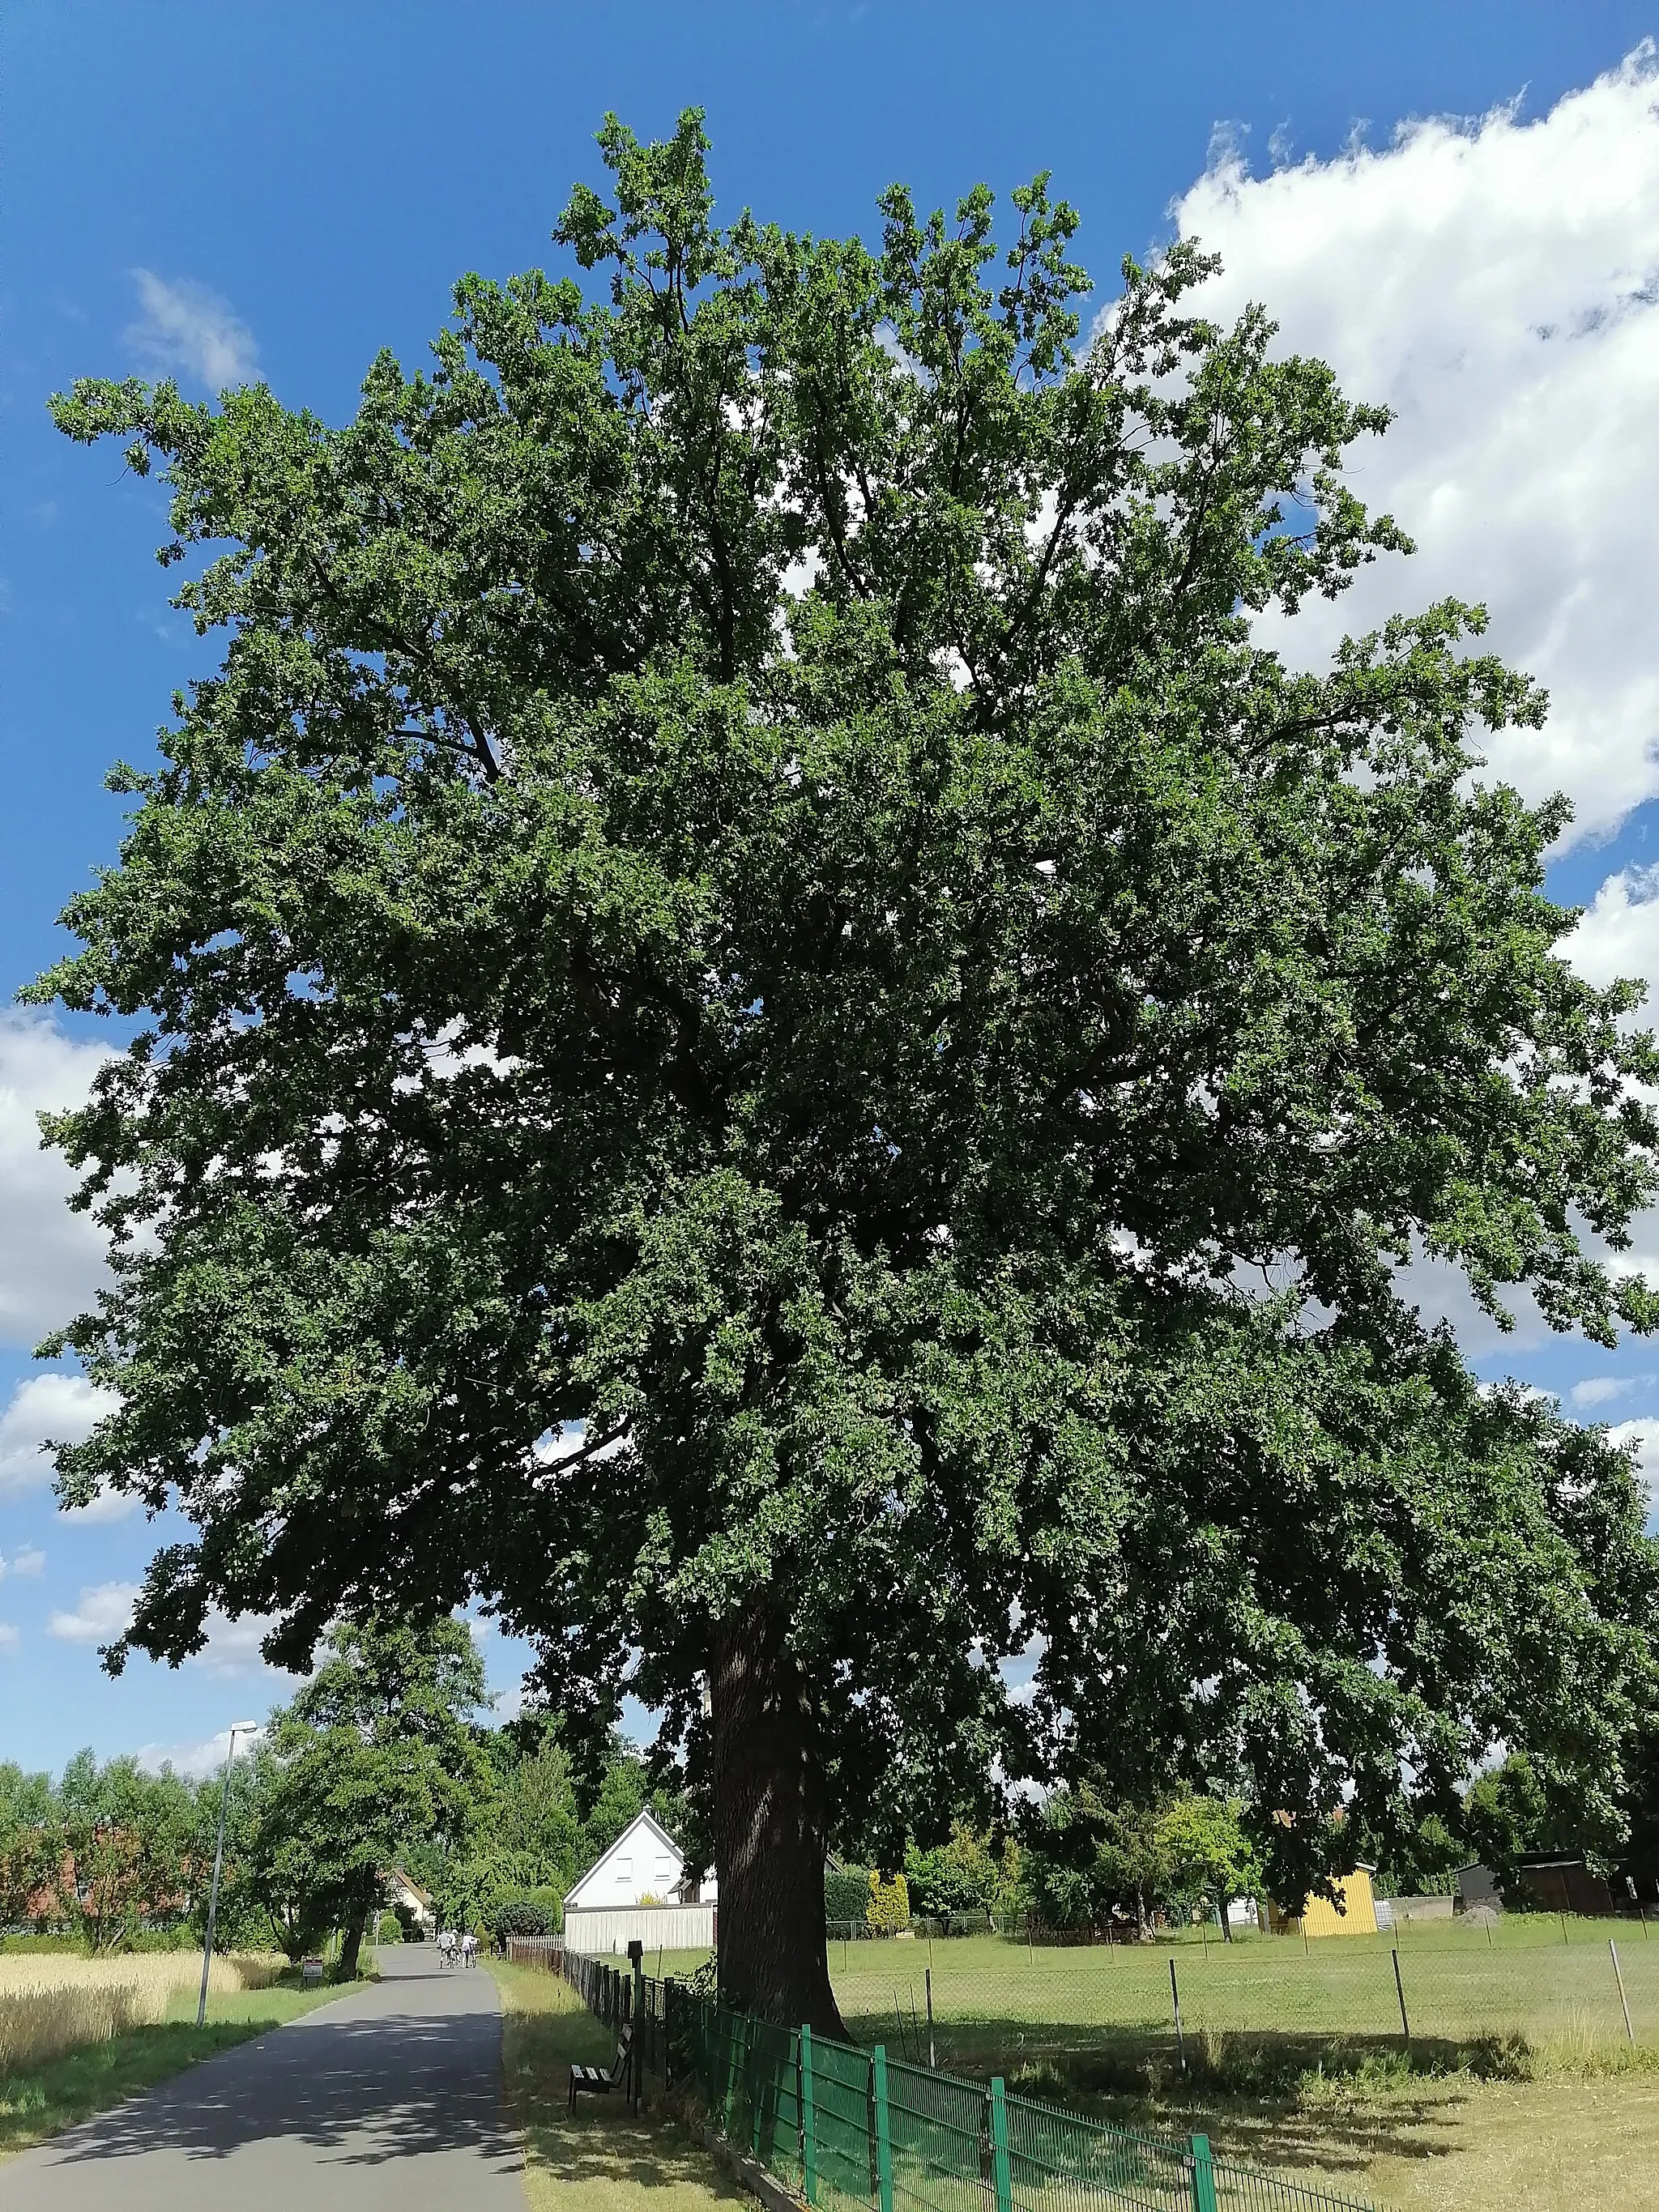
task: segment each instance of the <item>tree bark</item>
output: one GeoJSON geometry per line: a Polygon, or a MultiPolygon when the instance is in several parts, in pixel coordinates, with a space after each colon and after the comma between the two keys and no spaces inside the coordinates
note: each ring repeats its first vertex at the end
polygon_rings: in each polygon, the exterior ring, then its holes
{"type": "Polygon", "coordinates": [[[366,1934],[370,1907],[367,1907],[351,1915],[343,1933],[343,1941],[337,1971],[337,1978],[342,1981],[356,1981],[362,1946],[366,1934]]]}
{"type": "Polygon", "coordinates": [[[782,1620],[758,1602],[714,1629],[710,1668],[714,1844],[719,1887],[719,1977],[722,2002],[769,2020],[844,2039],[847,2034],[828,1978],[824,1923],[825,1789],[816,1718],[799,1667],[786,1646],[782,1620]]]}

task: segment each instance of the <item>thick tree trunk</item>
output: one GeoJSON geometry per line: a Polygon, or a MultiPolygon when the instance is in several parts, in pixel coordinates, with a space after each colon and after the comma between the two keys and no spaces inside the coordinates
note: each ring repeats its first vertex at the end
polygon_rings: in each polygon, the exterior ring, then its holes
{"type": "Polygon", "coordinates": [[[799,1668],[785,1646],[782,1622],[762,1604],[720,1624],[714,1632],[710,1670],[714,1840],[719,1888],[719,1974],[723,2002],[786,2026],[810,2025],[816,2033],[846,2038],[828,1975],[824,1921],[825,1792],[816,1722],[799,1668]]]}

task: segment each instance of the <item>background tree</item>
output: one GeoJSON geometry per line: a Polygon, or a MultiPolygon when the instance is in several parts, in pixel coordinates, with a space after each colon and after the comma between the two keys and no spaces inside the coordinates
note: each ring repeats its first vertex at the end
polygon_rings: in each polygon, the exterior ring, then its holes
{"type": "Polygon", "coordinates": [[[1376,1850],[1375,1886],[1378,1896],[1392,1897],[1455,1893],[1456,1872],[1475,1855],[1463,1832],[1461,1816],[1455,1807],[1450,1818],[1426,1808],[1415,1820],[1398,1830],[1388,1844],[1376,1850]]]}
{"type": "Polygon", "coordinates": [[[1626,1032],[1637,988],[1591,989],[1555,953],[1574,917],[1540,896],[1544,854],[1568,817],[1473,777],[1481,730],[1542,719],[1537,692],[1468,642],[1483,617],[1450,602],[1344,646],[1326,674],[1295,673],[1250,633],[1406,541],[1344,483],[1346,449],[1385,426],[1316,362],[1276,358],[1265,313],[1218,328],[1189,297],[1210,266],[1190,243],[1135,267],[1081,352],[1073,214],[1034,181],[999,240],[988,190],[930,217],[890,190],[878,247],[714,221],[699,117],[658,146],[605,124],[611,204],[579,185],[556,235],[575,274],[462,282],[428,374],[375,361],[355,422],[333,429],[253,386],[193,407],[170,385],[80,383],[56,408],[71,437],[115,436],[172,486],[171,560],[214,549],[179,602],[228,636],[221,668],[180,696],[155,772],[116,771],[137,807],[119,864],[66,910],[82,945],[35,993],[142,1018],[139,1037],[53,1131],[117,1241],[112,1289],[61,1338],[119,1407],[58,1462],[70,1499],[112,1486],[182,1510],[195,1534],[160,1553],[112,1660],[198,1649],[209,1606],[274,1614],[270,1656],[301,1668],[331,1619],[485,1601],[541,1644],[545,1695],[593,1773],[625,1691],[659,1711],[719,1865],[726,1993],[775,2017],[838,2026],[823,1954],[825,1842],[890,1863],[1018,1783],[1096,1771],[1125,1803],[1155,1804],[1177,1780],[1247,1797],[1275,1887],[1295,1894],[1508,1742],[1611,1805],[1626,1717],[1646,1692],[1655,1571],[1629,1456],[1516,1390],[1489,1391],[1399,1295],[1397,1264],[1432,1253],[1497,1314],[1508,1284],[1600,1341],[1655,1322],[1654,1295],[1580,1244],[1577,1224],[1615,1247],[1656,1188],[1652,1042],[1626,1032]],[[1038,1654],[1030,1698],[1011,1702],[998,1662],[1038,1654]]]}
{"type": "Polygon", "coordinates": [[[189,1910],[198,1869],[191,1850],[197,1826],[194,1793],[167,1765],[152,1776],[131,1758],[117,1757],[100,1765],[89,1748],[69,1761],[58,1788],[52,1851],[63,1871],[56,1882],[64,1916],[94,1954],[125,1948],[147,1927],[181,1920],[189,1910]]]}
{"type": "Polygon", "coordinates": [[[1049,1795],[1034,1822],[1025,1872],[1034,1908],[1048,1926],[1061,1929],[1108,1929],[1115,1915],[1132,1917],[1139,1940],[1151,1940],[1153,1910],[1168,1887],[1170,1866],[1158,1808],[1114,1799],[1093,1778],[1085,1778],[1049,1795]]]}
{"type": "Polygon", "coordinates": [[[946,1843],[923,1852],[913,1844],[906,1850],[904,1869],[912,1910],[924,1916],[942,1917],[989,1911],[995,1903],[1002,1875],[988,1839],[966,1822],[957,1822],[946,1843]]]}
{"type": "Polygon", "coordinates": [[[1612,1838],[1605,1831],[1598,1836],[1583,1804],[1562,1796],[1524,1753],[1516,1752],[1475,1778],[1465,1796],[1461,1826],[1470,1854],[1496,1874],[1501,1888],[1516,1902],[1525,1902],[1520,1871],[1522,1859],[1545,1851],[1585,1856],[1593,1863],[1605,1867],[1612,1838]]]}
{"type": "Polygon", "coordinates": [[[262,1895],[289,1957],[303,1954],[328,1927],[341,1931],[340,1976],[354,1978],[367,1924],[381,1903],[386,1871],[404,1856],[411,1838],[459,1842],[484,1796],[479,1750],[466,1721],[486,1698],[483,1667],[465,1626],[447,1619],[421,1627],[373,1616],[366,1624],[341,1623],[330,1632],[322,1662],[287,1709],[273,1714],[264,1744],[269,1778],[248,1848],[262,1895]]]}
{"type": "Polygon", "coordinates": [[[1180,1914],[1193,1909],[1218,1911],[1225,1939],[1232,1940],[1227,1907],[1235,1898],[1255,1894],[1262,1880],[1259,1855],[1243,1827],[1242,1804],[1185,1790],[1177,1792],[1159,1811],[1158,1837],[1166,1901],[1180,1914]]]}
{"type": "Polygon", "coordinates": [[[9,1761],[0,1763],[0,1928],[25,1924],[39,1916],[48,1898],[55,1899],[62,1873],[56,1799],[50,1777],[43,1772],[29,1773],[9,1761]]]}

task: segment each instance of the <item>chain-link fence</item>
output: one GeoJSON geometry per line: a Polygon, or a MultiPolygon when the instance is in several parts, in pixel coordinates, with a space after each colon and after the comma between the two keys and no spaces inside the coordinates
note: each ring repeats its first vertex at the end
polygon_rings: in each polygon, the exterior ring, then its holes
{"type": "Polygon", "coordinates": [[[1091,2051],[1167,2050],[1178,2065],[1197,2044],[1212,2051],[1228,2041],[1301,2047],[1322,2042],[1438,2048],[1443,2057],[1500,2044],[1527,2051],[1659,2043],[1659,1939],[1641,1921],[1579,1921],[1521,1915],[1492,1926],[1322,1937],[1249,1936],[1230,1943],[1213,1935],[1172,1943],[1057,1947],[989,1937],[849,1945],[830,1954],[833,1982],[842,2014],[861,2035],[882,2035],[910,2060],[932,2057],[972,2071],[997,2063],[1012,2071],[1049,2056],[1063,2078],[1066,2060],[1091,2051]]]}
{"type": "MultiPolygon", "coordinates": [[[[1659,2047],[1659,1933],[1641,1917],[1589,1919],[1539,1913],[1506,1915],[1494,1923],[1403,1923],[1381,1935],[1242,1935],[1231,1943],[1202,1928],[1152,1944],[1046,1945],[1038,1936],[929,1936],[920,1923],[910,1937],[830,1942],[830,1968],[841,2013],[863,2041],[881,2041],[907,2063],[939,2064],[969,2075],[1000,2072],[1066,2085],[1071,2072],[1103,2057],[1164,2057],[1176,2069],[1224,2067],[1226,2054],[1283,2048],[1288,2062],[1332,2044],[1412,2050],[1437,2063],[1556,2051],[1577,2058],[1634,2044],[1659,2047]]],[[[670,1954],[645,1960],[659,1978],[688,1972],[697,1960],[670,1954]]]]}

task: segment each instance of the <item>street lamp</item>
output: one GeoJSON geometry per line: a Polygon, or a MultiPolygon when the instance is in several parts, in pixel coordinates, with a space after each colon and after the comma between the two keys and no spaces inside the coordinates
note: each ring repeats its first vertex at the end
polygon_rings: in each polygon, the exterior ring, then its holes
{"type": "Polygon", "coordinates": [[[229,1788],[236,1736],[245,1734],[251,1735],[258,1732],[258,1723],[237,1723],[230,1729],[205,1930],[204,1956],[197,2022],[198,2028],[204,2024],[218,1894],[222,1871],[229,1788]]]}

